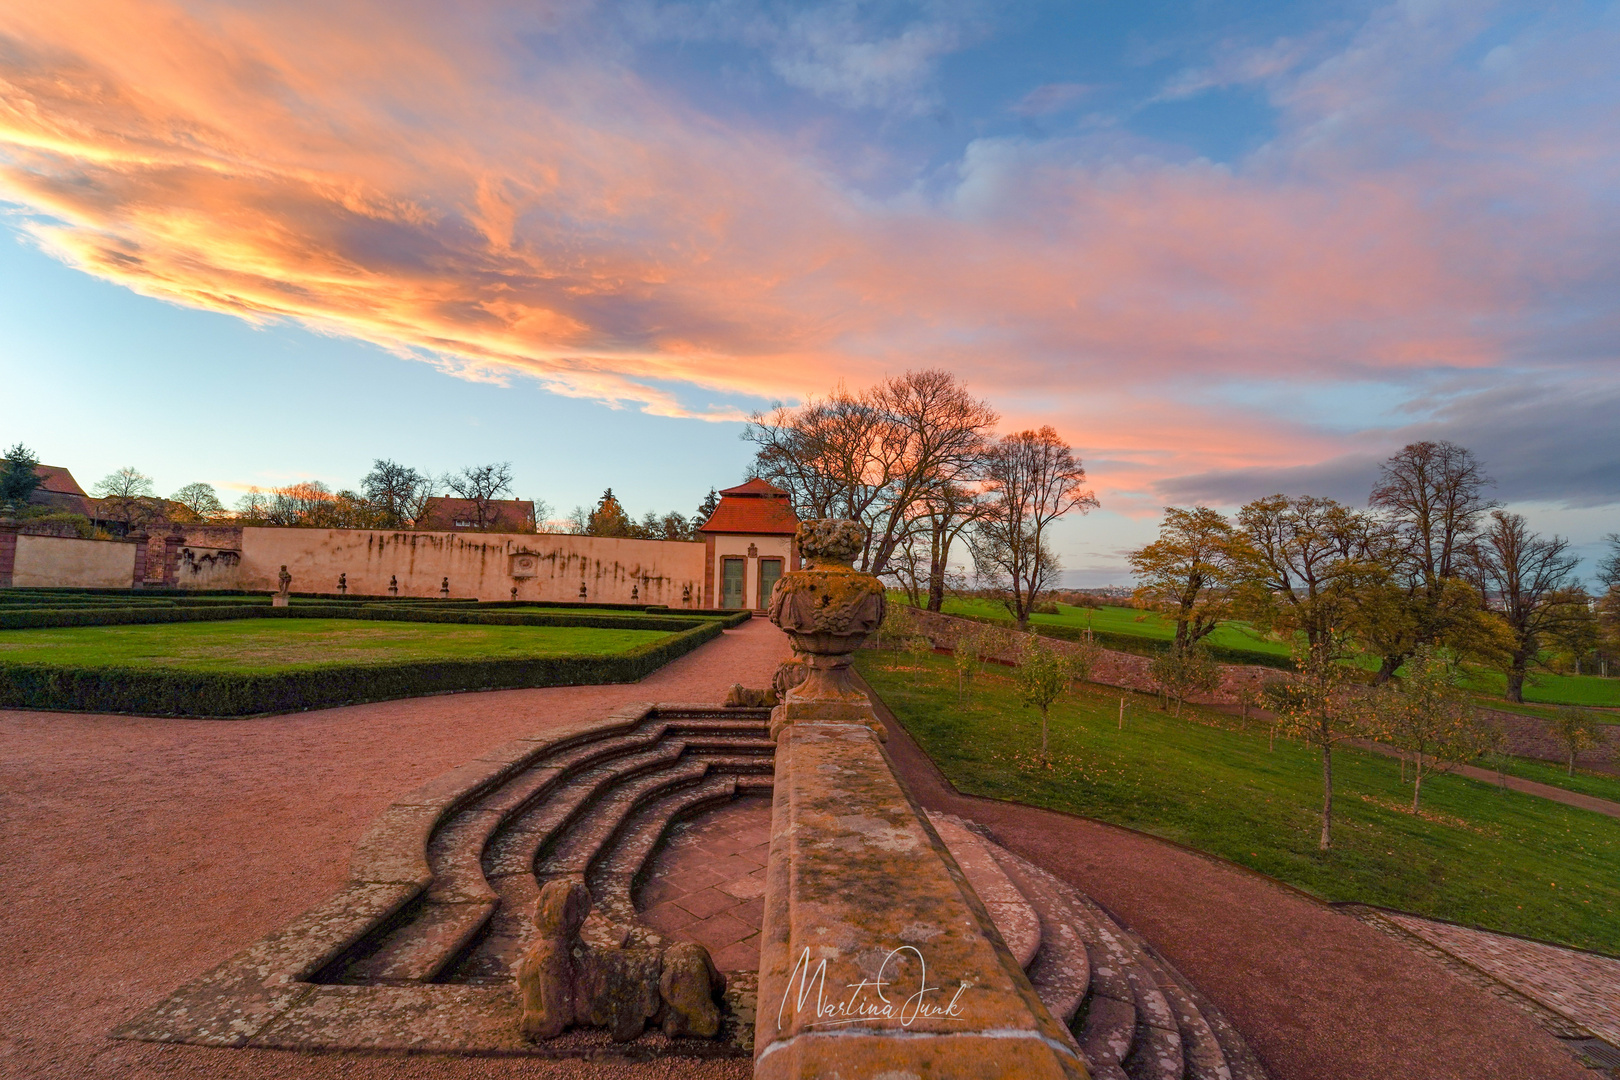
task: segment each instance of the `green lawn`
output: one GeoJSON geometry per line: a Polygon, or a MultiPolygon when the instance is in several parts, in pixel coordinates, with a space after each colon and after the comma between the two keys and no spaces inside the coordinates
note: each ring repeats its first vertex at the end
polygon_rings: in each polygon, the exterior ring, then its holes
{"type": "Polygon", "coordinates": [[[382,661],[460,658],[507,658],[618,654],[668,636],[661,631],[390,622],[343,619],[244,619],[227,621],[0,631],[0,661],[35,662],[81,666],[157,666],[206,671],[274,671],[382,661]]]}
{"type": "MultiPolygon", "coordinates": [[[[1502,763],[1501,770],[1509,775],[1535,781],[1592,796],[1620,802],[1620,776],[1577,768],[1573,776],[1567,774],[1565,766],[1531,758],[1509,757],[1502,763]]],[[[1494,760],[1481,763],[1481,767],[1495,769],[1498,764],[1494,760]]]]}
{"type": "Polygon", "coordinates": [[[1240,863],[1333,901],[1355,899],[1620,955],[1620,821],[1461,777],[1441,775],[1425,782],[1423,816],[1409,814],[1410,786],[1401,782],[1396,760],[1351,750],[1337,751],[1335,850],[1318,852],[1320,769],[1315,753],[1282,739],[1268,752],[1265,732],[1246,730],[1234,716],[1191,707],[1180,721],[1155,710],[1150,697],[1129,694],[1126,730],[1116,729],[1120,691],[1084,684],[1052,710],[1053,759],[1048,767],[1037,761],[1038,719],[1034,711],[1019,705],[1009,677],[993,669],[980,677],[969,706],[958,708],[949,658],[863,651],[856,660],[862,673],[954,784],[962,791],[1080,814],[1163,836],[1240,863]]]}
{"type": "MultiPolygon", "coordinates": [[[[1167,642],[1174,636],[1174,623],[1159,615],[1128,607],[1110,606],[1087,608],[1059,604],[1059,615],[1033,615],[1033,624],[1079,627],[1167,642]]],[[[1571,676],[1535,671],[1525,687],[1526,703],[1620,708],[1620,679],[1586,675],[1571,676]]],[[[1224,624],[1206,639],[1213,645],[1262,653],[1285,658],[1291,654],[1286,643],[1261,636],[1245,623],[1233,621],[1224,624]]],[[[990,600],[951,597],[944,602],[944,613],[997,619],[1011,623],[1006,607],[990,600]]],[[[1468,682],[1470,689],[1496,700],[1505,694],[1505,678],[1501,673],[1475,669],[1468,682]]],[[[1376,670],[1377,664],[1369,658],[1361,665],[1376,670]]],[[[891,598],[904,601],[903,595],[891,593],[891,598]]]]}

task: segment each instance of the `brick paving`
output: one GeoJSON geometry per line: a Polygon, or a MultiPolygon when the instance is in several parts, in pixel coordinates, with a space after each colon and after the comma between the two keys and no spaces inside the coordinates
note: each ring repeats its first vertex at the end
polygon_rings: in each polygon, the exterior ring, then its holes
{"type": "Polygon", "coordinates": [[[673,826],[634,898],[641,920],[667,937],[704,944],[721,971],[757,971],[759,962],[758,938],[762,916],[772,806],[767,798],[739,799],[673,826]]]}
{"type": "Polygon", "coordinates": [[[1384,917],[1449,954],[1481,970],[1529,998],[1573,1020],[1612,1045],[1620,1046],[1620,960],[1580,951],[1405,914],[1384,911],[1384,917]]]}

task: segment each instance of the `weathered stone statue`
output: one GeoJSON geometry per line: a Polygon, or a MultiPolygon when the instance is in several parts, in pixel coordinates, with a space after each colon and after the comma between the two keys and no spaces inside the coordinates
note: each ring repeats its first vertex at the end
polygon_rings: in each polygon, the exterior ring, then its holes
{"type": "Polygon", "coordinates": [[[783,703],[772,723],[773,730],[803,715],[828,721],[848,713],[847,719],[864,722],[870,714],[869,700],[850,678],[849,667],[853,651],[881,622],[887,605],[883,586],[875,576],[854,570],[852,563],[866,541],[863,527],[852,521],[827,519],[801,523],[796,538],[806,568],[784,574],[778,581],[770,598],[769,619],[788,634],[798,659],[782,666],[776,680],[783,703]]]}
{"type": "Polygon", "coordinates": [[[292,578],[285,564],[280,567],[278,575],[279,590],[273,596],[272,602],[274,607],[284,607],[288,605],[292,578]]]}
{"type": "Polygon", "coordinates": [[[617,1042],[639,1037],[649,1022],[671,1037],[714,1037],[720,1030],[719,1002],[726,984],[703,945],[679,942],[662,948],[647,946],[604,946],[584,941],[579,934],[592,905],[587,887],[575,878],[549,881],[542,889],[535,910],[536,940],[519,964],[516,976],[523,1005],[522,1032],[529,1040],[551,1039],[573,1025],[608,1028],[617,1042]]]}

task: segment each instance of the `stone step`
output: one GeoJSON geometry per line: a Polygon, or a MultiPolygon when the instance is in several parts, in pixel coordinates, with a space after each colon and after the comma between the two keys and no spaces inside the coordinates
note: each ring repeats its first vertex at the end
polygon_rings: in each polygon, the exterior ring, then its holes
{"type": "Polygon", "coordinates": [[[1029,969],[1041,944],[1041,924],[1036,911],[991,855],[984,840],[960,819],[954,816],[930,812],[927,817],[987,910],[996,929],[1021,969],[1029,969]]]}
{"type": "Polygon", "coordinates": [[[1035,909],[1042,925],[1042,948],[1028,969],[1033,983],[1054,1013],[1063,1017],[1077,980],[1067,980],[1068,997],[1057,996],[1065,955],[1073,958],[1073,938],[1081,942],[1091,974],[1083,1005],[1075,1019],[1081,1045],[1096,1078],[1116,1080],[1266,1080],[1265,1071],[1231,1023],[1163,958],[1125,929],[1094,901],[1048,872],[982,837],[986,848],[1035,909]],[[1052,947],[1053,940],[1068,941],[1067,947],[1052,947]],[[1066,927],[1073,937],[1062,937],[1066,927]]]}
{"type": "Polygon", "coordinates": [[[655,853],[666,831],[678,820],[708,807],[729,801],[740,794],[757,793],[763,780],[763,790],[769,791],[769,777],[719,774],[712,776],[694,787],[666,795],[641,807],[623,825],[586,879],[602,919],[632,928],[632,937],[637,943],[662,944],[661,938],[652,930],[639,922],[633,900],[633,892],[636,880],[655,853]]]}
{"type": "Polygon", "coordinates": [[[672,766],[642,774],[638,777],[620,782],[572,822],[567,830],[546,847],[536,864],[535,875],[543,883],[553,878],[567,876],[585,876],[598,855],[640,805],[674,788],[693,785],[713,772],[735,773],[769,771],[772,765],[756,755],[733,756],[693,754],[691,743],[683,743],[687,752],[672,766]]]}

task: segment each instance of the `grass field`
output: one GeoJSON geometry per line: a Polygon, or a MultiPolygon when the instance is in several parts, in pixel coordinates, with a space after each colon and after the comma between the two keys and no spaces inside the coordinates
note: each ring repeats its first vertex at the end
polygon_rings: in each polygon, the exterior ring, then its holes
{"type": "Polygon", "coordinates": [[[214,622],[0,631],[0,661],[39,662],[68,665],[156,666],[204,671],[244,671],[261,672],[385,661],[460,658],[515,658],[572,655],[603,656],[618,654],[667,636],[659,631],[358,621],[347,619],[243,619],[214,622]]]}
{"type": "Polygon", "coordinates": [[[1081,814],[1159,835],[1237,862],[1328,899],[1374,903],[1620,955],[1620,821],[1457,776],[1438,776],[1425,782],[1423,816],[1409,814],[1410,786],[1401,781],[1396,760],[1348,749],[1335,753],[1337,819],[1332,852],[1317,851],[1320,768],[1315,752],[1281,739],[1270,752],[1264,732],[1245,730],[1234,716],[1191,707],[1180,721],[1153,708],[1151,697],[1130,694],[1125,731],[1117,730],[1119,691],[1083,684],[1052,710],[1052,758],[1049,767],[1038,762],[1038,717],[1018,703],[1010,678],[993,669],[980,677],[968,706],[958,707],[949,659],[867,651],[857,655],[860,671],[955,785],[966,792],[1081,814]]]}
{"type": "MultiPolygon", "coordinates": [[[[1091,609],[1059,604],[1059,615],[1033,615],[1033,624],[1081,627],[1161,641],[1173,639],[1175,624],[1159,615],[1128,607],[1106,606],[1091,609]]],[[[1620,678],[1561,675],[1534,671],[1524,690],[1527,704],[1566,705],[1620,708],[1620,678]]],[[[1212,645],[1249,650],[1285,658],[1291,653],[1285,643],[1259,635],[1242,622],[1225,623],[1208,638],[1212,645]]],[[[1005,607],[990,600],[951,597],[945,601],[944,613],[1012,621],[1005,607]]],[[[1498,672],[1475,670],[1468,679],[1468,688],[1486,697],[1500,700],[1505,692],[1505,677],[1498,672]]],[[[1376,669],[1376,663],[1368,659],[1364,665],[1376,669]]]]}

